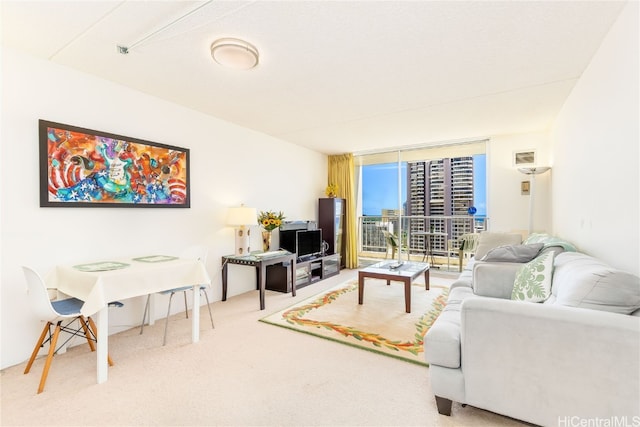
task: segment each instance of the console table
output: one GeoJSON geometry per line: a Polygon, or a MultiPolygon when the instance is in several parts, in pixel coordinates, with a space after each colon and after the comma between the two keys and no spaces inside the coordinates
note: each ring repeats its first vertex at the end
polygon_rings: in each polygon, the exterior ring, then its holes
{"type": "Polygon", "coordinates": [[[286,293],[291,292],[293,283],[295,283],[296,288],[299,289],[321,280],[337,275],[340,271],[340,254],[333,254],[304,259],[298,259],[295,268],[295,274],[292,281],[285,280],[289,272],[289,268],[279,265],[272,265],[267,268],[267,272],[266,289],[286,293]]]}
{"type": "Polygon", "coordinates": [[[257,280],[256,287],[259,291],[260,306],[260,310],[265,310],[265,292],[267,277],[267,267],[273,265],[280,264],[284,267],[287,267],[286,282],[292,281],[291,291],[293,296],[296,296],[296,282],[295,278],[296,270],[296,254],[288,252],[283,254],[265,255],[263,257],[262,252],[256,252],[245,256],[228,255],[222,257],[222,286],[223,290],[222,301],[227,301],[227,277],[228,275],[227,268],[229,264],[242,265],[253,267],[256,269],[257,280]]]}

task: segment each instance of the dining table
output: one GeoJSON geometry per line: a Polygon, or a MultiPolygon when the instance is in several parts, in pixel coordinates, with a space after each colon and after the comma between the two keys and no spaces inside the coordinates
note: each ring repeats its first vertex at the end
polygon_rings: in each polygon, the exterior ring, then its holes
{"type": "Polygon", "coordinates": [[[179,287],[193,286],[192,329],[192,343],[197,343],[199,339],[200,286],[212,284],[210,278],[203,263],[199,259],[183,258],[167,255],[149,255],[133,258],[120,258],[79,264],[57,265],[46,278],[48,285],[57,288],[59,292],[82,300],[81,314],[95,319],[98,331],[97,338],[97,383],[107,382],[108,374],[108,304],[113,301],[147,295],[179,287]]]}

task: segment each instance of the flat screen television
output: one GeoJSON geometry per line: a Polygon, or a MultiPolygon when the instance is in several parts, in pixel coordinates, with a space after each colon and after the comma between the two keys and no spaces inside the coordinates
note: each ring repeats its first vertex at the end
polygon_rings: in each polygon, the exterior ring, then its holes
{"type": "Polygon", "coordinates": [[[322,255],[322,232],[320,228],[315,230],[300,230],[296,232],[297,256],[299,258],[309,258],[322,255]]]}
{"type": "Polygon", "coordinates": [[[297,253],[297,230],[279,230],[279,244],[280,248],[288,251],[292,253],[297,253]]]}

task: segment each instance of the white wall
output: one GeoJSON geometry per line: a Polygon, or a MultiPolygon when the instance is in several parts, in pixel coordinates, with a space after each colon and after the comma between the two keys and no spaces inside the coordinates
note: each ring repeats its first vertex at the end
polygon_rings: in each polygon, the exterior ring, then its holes
{"type": "MultiPolygon", "coordinates": [[[[225,226],[226,208],[244,203],[260,210],[282,210],[289,219],[317,219],[317,197],[323,197],[327,173],[326,156],[170,103],[124,87],[7,49],[2,49],[2,124],[0,145],[1,225],[1,368],[22,362],[28,358],[42,326],[31,315],[20,265],[31,265],[44,274],[58,263],[71,263],[148,254],[175,254],[189,244],[205,244],[209,249],[207,269],[212,279],[211,298],[221,300],[220,256],[234,252],[233,230],[225,226]],[[191,149],[191,209],[158,209],[108,208],[93,209],[39,208],[38,118],[187,148],[191,149]]],[[[143,298],[126,300],[124,309],[112,310],[110,332],[140,323],[142,313],[143,298]]],[[[253,269],[231,266],[230,271],[230,296],[255,289],[253,269]]],[[[252,247],[260,246],[258,227],[254,228],[252,247]]],[[[161,316],[166,306],[161,300],[156,306],[161,316]]]]}
{"type": "Polygon", "coordinates": [[[566,102],[552,130],[553,160],[553,221],[555,234],[577,244],[580,250],[605,260],[613,266],[640,275],[639,228],[639,196],[640,192],[639,159],[639,45],[639,2],[629,2],[608,34],[566,102]]]}
{"type": "MultiPolygon", "coordinates": [[[[529,223],[529,206],[530,196],[521,194],[521,182],[531,180],[530,177],[519,172],[513,162],[514,153],[518,151],[526,151],[532,149],[536,151],[536,161],[538,165],[551,166],[550,159],[549,134],[545,132],[533,132],[525,134],[499,135],[491,137],[487,153],[488,205],[488,215],[490,219],[490,230],[496,232],[521,232],[526,235],[529,223]]],[[[553,175],[552,171],[536,176],[533,231],[551,233],[551,203],[550,184],[553,175]]]]}

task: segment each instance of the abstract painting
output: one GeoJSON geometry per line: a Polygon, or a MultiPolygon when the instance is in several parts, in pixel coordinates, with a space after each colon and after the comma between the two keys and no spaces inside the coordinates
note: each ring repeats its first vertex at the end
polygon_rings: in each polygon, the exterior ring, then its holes
{"type": "Polygon", "coordinates": [[[190,207],[189,166],[189,153],[188,149],[47,121],[39,120],[40,151],[40,207],[190,207]]]}

